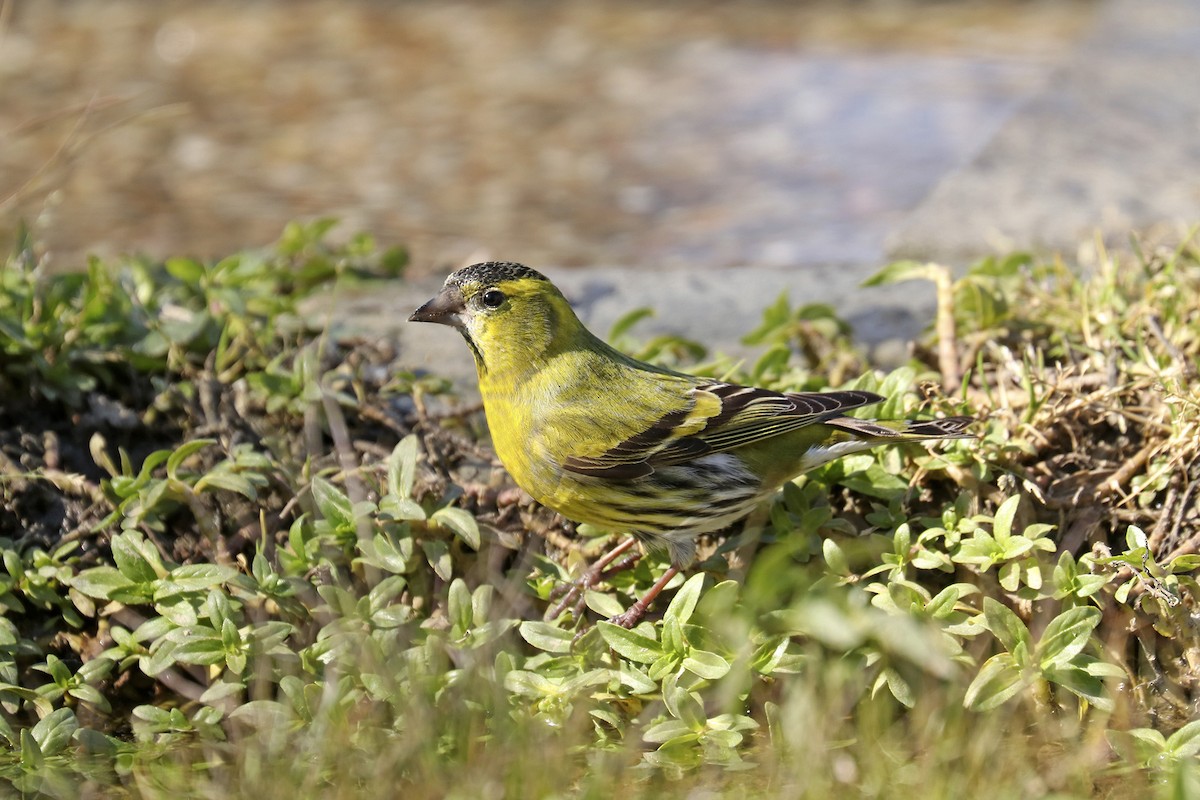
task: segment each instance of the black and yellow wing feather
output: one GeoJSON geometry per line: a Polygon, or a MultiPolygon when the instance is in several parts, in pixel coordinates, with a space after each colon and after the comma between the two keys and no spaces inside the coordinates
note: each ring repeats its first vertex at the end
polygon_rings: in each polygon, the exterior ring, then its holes
{"type": "Polygon", "coordinates": [[[880,402],[885,398],[873,393],[853,390],[815,393],[784,393],[732,384],[715,382],[697,385],[690,391],[689,403],[682,408],[666,414],[644,430],[626,439],[597,457],[567,457],[561,467],[576,474],[617,480],[634,479],[651,474],[657,466],[682,463],[710,453],[718,453],[762,441],[814,424],[840,417],[848,410],[880,402]]]}

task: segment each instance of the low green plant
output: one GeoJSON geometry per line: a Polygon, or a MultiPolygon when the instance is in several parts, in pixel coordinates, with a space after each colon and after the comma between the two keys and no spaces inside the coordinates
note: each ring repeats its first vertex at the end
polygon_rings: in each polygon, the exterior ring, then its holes
{"type": "MultiPolygon", "coordinates": [[[[51,542],[28,531],[1,540],[0,777],[24,794],[72,798],[80,793],[363,797],[401,786],[415,797],[668,795],[861,796],[1188,796],[1200,779],[1194,706],[1196,524],[1191,513],[1200,415],[1188,384],[1200,347],[1190,316],[1200,302],[1200,259],[1188,240],[1171,251],[1133,252],[1120,270],[1106,253],[1091,277],[1025,256],[984,260],[959,279],[932,265],[894,264],[875,281],[931,277],[940,291],[938,338],[918,345],[914,362],[885,374],[871,370],[829,309],[775,303],[750,339],[767,350],[744,374],[718,360],[700,369],[787,389],[821,389],[831,369],[841,383],[886,395],[880,415],[977,414],[979,439],[933,451],[918,445],[845,458],[800,477],[742,531],[706,543],[699,569],[669,585],[660,614],[629,631],[604,622],[665,570],[655,553],[585,593],[586,612],[542,620],[550,588],[573,571],[572,530],[521,499],[477,443],[477,412],[437,400],[446,385],[372,350],[349,350],[299,323],[297,296],[331,279],[396,265],[364,239],[330,246],[322,224],[291,227],[272,251],[216,261],[128,262],[58,279],[39,273],[27,242],[2,273],[3,389],[74,414],[97,392],[134,418],[82,430],[72,450],[0,437],[0,500],[20,524],[36,524],[28,497],[63,503],[74,527],[51,542]]],[[[665,363],[704,357],[696,346],[668,337],[648,346],[665,363]]],[[[632,350],[638,312],[620,322],[614,336],[632,350]]]]}

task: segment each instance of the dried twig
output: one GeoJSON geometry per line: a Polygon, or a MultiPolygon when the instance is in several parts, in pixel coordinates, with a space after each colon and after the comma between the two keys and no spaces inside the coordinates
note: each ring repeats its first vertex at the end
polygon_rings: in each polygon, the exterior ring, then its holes
{"type": "Polygon", "coordinates": [[[961,383],[961,378],[955,320],[954,315],[953,279],[949,268],[939,265],[933,272],[936,294],[936,322],[938,362],[943,384],[948,392],[956,392],[961,383]]]}

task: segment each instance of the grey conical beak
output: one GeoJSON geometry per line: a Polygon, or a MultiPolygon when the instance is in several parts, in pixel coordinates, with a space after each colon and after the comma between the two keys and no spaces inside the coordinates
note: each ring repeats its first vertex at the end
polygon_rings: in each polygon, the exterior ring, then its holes
{"type": "Polygon", "coordinates": [[[456,287],[448,286],[443,288],[438,295],[421,306],[409,316],[409,321],[429,322],[461,327],[462,320],[459,314],[466,307],[461,291],[456,287]]]}

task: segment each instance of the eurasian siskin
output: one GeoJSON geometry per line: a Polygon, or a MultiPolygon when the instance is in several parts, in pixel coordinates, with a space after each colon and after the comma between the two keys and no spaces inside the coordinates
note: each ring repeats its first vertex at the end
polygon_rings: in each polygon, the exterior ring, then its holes
{"type": "MultiPolygon", "coordinates": [[[[487,262],[463,268],[449,276],[439,294],[415,311],[409,320],[447,324],[459,329],[474,357],[486,416],[497,454],[517,483],[537,500],[570,519],[613,531],[628,531],[649,546],[667,548],[671,566],[641,599],[611,621],[631,628],[673,576],[694,562],[697,537],[735,523],[794,476],[837,458],[890,442],[963,438],[971,418],[956,417],[928,420],[864,420],[843,415],[847,410],[881,402],[884,398],[866,391],[783,393],[678,373],[635,360],[607,345],[584,327],[560,291],[539,272],[514,262],[487,262]]],[[[589,571],[591,579],[620,552],[634,544],[631,538],[589,571]]]]}

